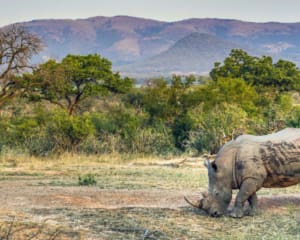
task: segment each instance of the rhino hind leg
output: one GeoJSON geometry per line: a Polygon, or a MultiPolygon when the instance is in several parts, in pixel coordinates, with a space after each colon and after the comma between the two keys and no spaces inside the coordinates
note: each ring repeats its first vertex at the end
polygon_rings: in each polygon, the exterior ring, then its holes
{"type": "Polygon", "coordinates": [[[230,216],[236,218],[240,218],[244,216],[244,213],[243,208],[244,204],[248,199],[251,211],[251,212],[255,211],[257,203],[257,199],[256,192],[260,187],[262,185],[258,184],[258,183],[257,179],[247,178],[242,184],[236,198],[233,210],[230,214],[230,216]]]}

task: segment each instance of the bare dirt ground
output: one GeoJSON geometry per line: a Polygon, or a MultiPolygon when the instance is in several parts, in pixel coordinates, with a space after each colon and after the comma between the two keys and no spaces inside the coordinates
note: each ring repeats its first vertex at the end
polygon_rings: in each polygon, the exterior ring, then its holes
{"type": "MultiPolygon", "coordinates": [[[[40,225],[46,223],[49,229],[60,229],[61,234],[49,239],[199,239],[261,239],[267,231],[266,239],[272,239],[274,232],[279,231],[279,226],[286,226],[286,232],[277,239],[300,239],[300,194],[298,186],[290,191],[263,192],[259,197],[259,204],[260,212],[258,216],[248,217],[239,221],[228,218],[212,219],[202,212],[190,208],[182,197],[196,198],[198,186],[193,185],[194,178],[189,178],[190,174],[198,176],[198,170],[195,171],[195,166],[178,166],[169,165],[150,167],[146,166],[122,167],[109,167],[99,173],[99,169],[95,170],[100,183],[95,186],[78,186],[72,174],[65,179],[58,181],[62,172],[49,171],[44,175],[33,174],[29,176],[20,174],[17,169],[10,168],[2,171],[3,177],[0,182],[0,220],[5,224],[0,229],[10,228],[9,222],[16,221],[20,224],[35,223],[40,225]],[[182,177],[183,182],[173,183],[178,177],[182,177]],[[231,230],[236,224],[240,224],[238,230],[231,230]],[[160,178],[167,183],[155,183],[160,178]],[[256,225],[260,225],[260,229],[252,230],[256,225]],[[105,172],[109,176],[102,176],[105,172]],[[140,185],[133,185],[138,181],[140,185]],[[282,220],[277,220],[279,215],[282,220]],[[124,182],[123,178],[129,180],[124,182]],[[135,186],[132,190],[131,186],[135,186]]],[[[27,236],[16,237],[10,239],[32,239],[27,236]]],[[[206,179],[200,183],[200,187],[206,187],[206,179]]],[[[48,239],[37,235],[35,239],[48,239]]]]}
{"type": "MultiPolygon", "coordinates": [[[[107,190],[96,187],[76,186],[38,186],[41,181],[33,180],[23,180],[19,181],[10,180],[1,182],[0,191],[0,209],[3,211],[21,211],[25,209],[48,208],[92,208],[112,209],[127,208],[165,208],[176,209],[188,206],[183,197],[195,198],[198,194],[193,191],[179,190],[107,190]]],[[[300,208],[300,192],[299,194],[267,195],[259,197],[259,207],[265,211],[277,211],[281,209],[285,209],[288,205],[293,205],[300,208]]]]}

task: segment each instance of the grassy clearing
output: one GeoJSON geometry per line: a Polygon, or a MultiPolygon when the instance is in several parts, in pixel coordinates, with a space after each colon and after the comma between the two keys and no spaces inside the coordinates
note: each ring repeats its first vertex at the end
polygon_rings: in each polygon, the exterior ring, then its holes
{"type": "MultiPolygon", "coordinates": [[[[67,157],[55,159],[17,158],[5,158],[0,161],[0,180],[15,179],[39,179],[41,184],[48,184],[54,186],[74,186],[78,185],[78,177],[87,174],[92,174],[95,178],[97,182],[97,187],[104,189],[184,189],[188,186],[190,188],[197,189],[202,185],[207,185],[207,180],[206,171],[202,165],[202,160],[196,159],[192,160],[199,163],[200,168],[193,168],[184,166],[180,167],[174,163],[174,160],[166,160],[160,161],[150,158],[139,158],[129,159],[121,164],[118,163],[121,161],[118,156],[112,156],[113,160],[112,163],[108,163],[108,157],[105,156],[100,158],[93,157],[75,156],[68,155],[67,157]]],[[[180,158],[177,162],[181,162],[180,158]]]]}
{"type": "MultiPolygon", "coordinates": [[[[60,222],[63,230],[59,239],[188,239],[281,239],[300,240],[300,206],[289,201],[281,200],[278,206],[267,206],[254,217],[245,217],[239,220],[225,217],[215,219],[209,217],[202,212],[188,207],[179,207],[175,209],[156,207],[129,207],[114,209],[71,207],[55,208],[40,208],[30,207],[23,209],[26,214],[27,218],[19,221],[17,226],[24,226],[32,223],[32,232],[36,232],[41,226],[41,222],[33,223],[33,219],[52,219],[56,224],[60,222]]],[[[165,160],[144,158],[127,159],[122,163],[118,156],[110,156],[113,160],[109,163],[109,156],[97,157],[93,156],[89,157],[68,155],[63,158],[53,159],[39,159],[23,157],[9,157],[0,159],[0,179],[2,183],[22,181],[29,186],[38,186],[53,187],[51,194],[55,193],[55,187],[66,189],[80,187],[78,183],[78,176],[86,174],[92,174],[97,182],[93,189],[112,191],[132,191],[140,190],[145,192],[158,191],[163,199],[171,192],[185,193],[185,191],[198,192],[200,188],[207,188],[207,174],[201,159],[193,159],[180,164],[182,159],[165,160]]],[[[300,184],[292,187],[279,189],[263,189],[258,192],[261,198],[265,195],[274,195],[273,201],[276,201],[276,195],[281,196],[285,194],[300,194],[300,184]]],[[[0,234],[4,233],[11,222],[7,221],[0,221],[0,234]]],[[[53,233],[56,229],[56,225],[46,224],[45,232],[53,233]]],[[[0,218],[7,214],[0,213],[0,218]]],[[[32,239],[48,239],[36,237],[32,239]]],[[[25,238],[11,238],[13,239],[27,239],[25,238]]]]}
{"type": "MultiPolygon", "coordinates": [[[[200,188],[207,188],[208,181],[206,168],[202,164],[203,160],[200,158],[191,159],[192,164],[187,164],[179,165],[175,163],[181,162],[185,158],[164,160],[149,158],[139,158],[135,156],[125,156],[125,162],[121,163],[123,156],[117,155],[111,155],[112,162],[109,164],[109,155],[97,157],[93,156],[65,155],[61,157],[53,159],[41,159],[23,156],[18,158],[13,158],[7,157],[0,160],[0,180],[11,179],[37,179],[42,180],[38,183],[41,185],[64,186],[78,186],[78,176],[88,174],[92,174],[95,178],[97,182],[96,186],[102,189],[129,189],[133,190],[146,189],[158,189],[181,190],[185,189],[196,190],[200,188]]],[[[269,189],[265,188],[259,191],[260,195],[275,194],[273,195],[284,194],[300,193],[300,185],[296,185],[288,188],[269,189]]]]}

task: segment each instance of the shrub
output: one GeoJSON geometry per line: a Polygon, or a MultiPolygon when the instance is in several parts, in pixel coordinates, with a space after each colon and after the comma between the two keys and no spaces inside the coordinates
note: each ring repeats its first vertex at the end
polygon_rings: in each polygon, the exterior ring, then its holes
{"type": "Polygon", "coordinates": [[[216,153],[220,147],[229,140],[234,138],[247,130],[247,121],[248,121],[246,112],[238,106],[234,104],[228,104],[224,103],[216,106],[209,111],[203,112],[201,107],[190,113],[195,122],[197,126],[190,133],[188,144],[189,147],[196,150],[201,153],[202,152],[207,151],[211,153],[216,153]]]}
{"type": "Polygon", "coordinates": [[[189,137],[189,133],[193,127],[194,123],[193,119],[187,114],[181,114],[175,118],[173,123],[172,126],[172,133],[174,137],[175,141],[175,147],[183,151],[187,149],[186,148],[185,143],[188,141],[189,137]]]}
{"type": "Polygon", "coordinates": [[[47,138],[48,142],[53,145],[53,151],[57,152],[70,151],[76,151],[79,144],[87,139],[87,138],[95,133],[95,129],[91,121],[89,116],[69,116],[66,112],[62,111],[58,111],[53,114],[50,118],[46,126],[46,130],[47,138]]]}
{"type": "Polygon", "coordinates": [[[53,111],[48,113],[44,112],[40,112],[32,116],[20,116],[12,118],[5,125],[2,120],[0,126],[2,130],[1,146],[5,145],[12,148],[21,148],[32,155],[43,156],[54,153],[61,153],[67,151],[76,151],[79,145],[95,133],[94,127],[88,115],[70,117],[65,111],[53,111]]]}
{"type": "Polygon", "coordinates": [[[176,149],[174,144],[174,140],[172,135],[166,126],[162,125],[155,127],[149,127],[137,129],[137,130],[130,144],[128,143],[130,150],[133,153],[140,153],[156,155],[165,155],[176,152],[176,149]]]}
{"type": "Polygon", "coordinates": [[[89,173],[78,177],[78,184],[81,186],[85,186],[96,185],[97,183],[96,179],[94,174],[89,173]]]}

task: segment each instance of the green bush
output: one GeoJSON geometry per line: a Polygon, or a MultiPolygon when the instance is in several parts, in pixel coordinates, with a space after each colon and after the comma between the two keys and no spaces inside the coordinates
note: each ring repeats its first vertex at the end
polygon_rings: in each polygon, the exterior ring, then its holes
{"type": "Polygon", "coordinates": [[[77,152],[79,152],[87,154],[102,154],[119,153],[127,152],[125,151],[126,149],[128,153],[129,152],[120,135],[116,134],[106,133],[104,133],[99,136],[92,136],[88,137],[88,138],[80,143],[77,147],[77,152]]]}
{"type": "MultiPolygon", "coordinates": [[[[176,150],[173,137],[169,129],[165,126],[161,125],[157,125],[157,127],[150,127],[137,129],[137,130],[131,142],[129,147],[131,152],[134,153],[140,153],[156,155],[165,155],[176,152],[176,150]]],[[[128,147],[128,142],[127,145],[128,147]]]]}
{"type": "Polygon", "coordinates": [[[133,153],[154,154],[163,155],[169,152],[174,152],[174,143],[171,129],[162,123],[157,122],[150,124],[146,122],[146,117],[143,115],[139,115],[131,109],[114,109],[110,112],[106,114],[97,113],[92,115],[91,120],[95,126],[97,139],[90,138],[85,145],[89,150],[89,152],[108,153],[133,153]]]}
{"type": "Polygon", "coordinates": [[[96,179],[94,174],[88,173],[90,174],[86,174],[78,177],[78,184],[81,186],[85,186],[96,185],[97,183],[96,179]]]}
{"type": "Polygon", "coordinates": [[[34,117],[30,117],[24,116],[13,119],[7,126],[7,128],[9,137],[7,140],[12,146],[17,145],[19,143],[23,144],[29,139],[40,131],[39,127],[40,128],[38,123],[34,117]]]}
{"type": "Polygon", "coordinates": [[[243,133],[247,131],[247,124],[248,118],[247,113],[236,104],[228,104],[224,103],[216,106],[209,111],[203,112],[201,106],[190,113],[195,122],[196,127],[190,132],[189,140],[188,145],[190,148],[195,149],[199,152],[205,152],[216,153],[220,147],[228,141],[243,133]]]}
{"type": "Polygon", "coordinates": [[[291,127],[300,128],[300,106],[295,106],[297,107],[294,107],[292,112],[289,114],[286,123],[288,127],[291,127]]]}
{"type": "Polygon", "coordinates": [[[43,156],[54,153],[61,153],[67,151],[76,151],[79,145],[95,133],[95,129],[88,115],[70,117],[65,111],[53,111],[48,113],[44,112],[40,112],[32,116],[20,116],[11,118],[7,123],[1,121],[0,128],[3,129],[3,134],[1,140],[1,145],[5,145],[14,148],[21,148],[33,155],[43,156]]]}
{"type": "Polygon", "coordinates": [[[189,139],[189,132],[192,130],[194,123],[193,119],[187,114],[181,114],[175,118],[173,123],[172,126],[172,131],[175,141],[175,147],[183,151],[186,150],[186,143],[189,139]]]}
{"type": "Polygon", "coordinates": [[[46,126],[47,138],[50,144],[53,144],[53,150],[57,152],[70,151],[76,151],[79,144],[87,139],[87,138],[95,133],[95,129],[88,115],[78,116],[69,116],[66,112],[62,111],[57,111],[52,114],[46,126]]]}

